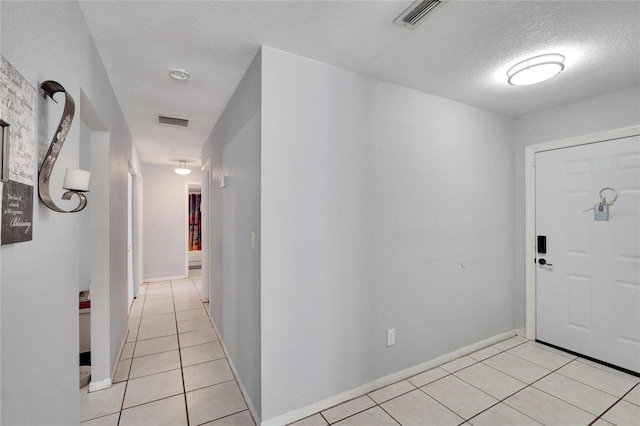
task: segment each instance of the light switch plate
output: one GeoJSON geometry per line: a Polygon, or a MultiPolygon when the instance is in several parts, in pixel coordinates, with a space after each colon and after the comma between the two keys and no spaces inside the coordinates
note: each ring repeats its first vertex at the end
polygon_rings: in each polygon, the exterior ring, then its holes
{"type": "Polygon", "coordinates": [[[390,329],[388,330],[387,331],[387,347],[395,345],[395,329],[390,329]]]}

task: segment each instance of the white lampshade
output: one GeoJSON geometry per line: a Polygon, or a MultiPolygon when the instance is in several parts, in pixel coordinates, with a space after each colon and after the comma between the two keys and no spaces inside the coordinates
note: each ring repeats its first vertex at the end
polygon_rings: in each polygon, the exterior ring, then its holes
{"type": "Polygon", "coordinates": [[[180,160],[179,163],[179,167],[174,169],[175,173],[182,175],[187,175],[191,173],[191,169],[187,168],[186,165],[186,161],[182,160],[180,160]]]}
{"type": "Polygon", "coordinates": [[[65,174],[63,185],[63,188],[69,190],[83,192],[89,191],[90,172],[83,170],[71,168],[67,168],[65,174]]]}
{"type": "Polygon", "coordinates": [[[508,83],[515,86],[536,84],[551,78],[560,73],[564,68],[564,56],[559,54],[546,54],[527,59],[517,64],[512,67],[507,71],[508,83]]]}

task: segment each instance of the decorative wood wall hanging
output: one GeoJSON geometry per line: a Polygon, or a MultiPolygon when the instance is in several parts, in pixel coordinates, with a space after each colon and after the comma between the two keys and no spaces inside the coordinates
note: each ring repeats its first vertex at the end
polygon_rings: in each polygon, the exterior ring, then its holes
{"type": "Polygon", "coordinates": [[[4,57],[0,56],[0,125],[1,129],[0,164],[0,244],[4,245],[32,240],[33,208],[33,187],[35,179],[36,157],[36,91],[4,57]]]}

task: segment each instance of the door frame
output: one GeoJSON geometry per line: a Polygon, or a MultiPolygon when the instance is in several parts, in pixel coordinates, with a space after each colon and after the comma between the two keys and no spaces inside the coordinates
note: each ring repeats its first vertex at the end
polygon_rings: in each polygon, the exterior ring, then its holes
{"type": "Polygon", "coordinates": [[[127,175],[127,306],[127,314],[129,314],[135,298],[135,279],[134,266],[134,216],[134,176],[131,170],[128,170],[127,175]]]}
{"type": "MultiPolygon", "coordinates": [[[[210,218],[211,190],[212,186],[211,177],[211,162],[209,158],[201,167],[202,177],[202,199],[201,203],[202,225],[202,267],[201,290],[200,288],[202,302],[210,302],[210,234],[210,218]]],[[[209,317],[209,312],[206,313],[209,317]]]]}
{"type": "Polygon", "coordinates": [[[640,125],[627,127],[574,137],[525,146],[525,291],[526,304],[525,335],[527,339],[535,340],[537,334],[536,327],[536,265],[534,261],[536,257],[536,200],[535,193],[536,189],[535,180],[536,176],[535,159],[535,154],[540,152],[572,147],[607,141],[640,135],[640,125]]]}
{"type": "MultiPolygon", "coordinates": [[[[141,227],[142,216],[141,189],[142,191],[141,177],[138,171],[137,171],[130,162],[128,165],[128,176],[131,176],[131,193],[127,195],[130,196],[131,221],[128,225],[131,229],[131,255],[130,260],[128,254],[128,261],[131,261],[132,281],[132,291],[133,301],[137,298],[139,291],[139,287],[141,283],[142,259],[141,253],[142,241],[142,225],[141,227]]],[[[132,308],[129,305],[129,310],[132,308]]]]}
{"type": "MultiPolygon", "coordinates": [[[[200,187],[200,192],[202,195],[202,183],[194,181],[186,181],[185,184],[185,219],[184,217],[185,222],[184,226],[185,232],[184,246],[185,252],[185,279],[189,277],[190,273],[189,264],[189,241],[190,225],[189,221],[190,219],[189,214],[190,188],[200,187]]],[[[203,255],[202,248],[201,250],[201,256],[203,255]]]]}

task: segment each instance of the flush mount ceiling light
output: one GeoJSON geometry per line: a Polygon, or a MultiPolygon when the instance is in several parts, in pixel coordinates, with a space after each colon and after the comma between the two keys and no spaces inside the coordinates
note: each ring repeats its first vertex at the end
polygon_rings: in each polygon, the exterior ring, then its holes
{"type": "Polygon", "coordinates": [[[177,80],[184,81],[189,79],[190,75],[186,70],[181,69],[173,68],[175,69],[171,69],[169,73],[171,77],[177,80]]]}
{"type": "Polygon", "coordinates": [[[174,169],[175,173],[182,175],[187,175],[191,173],[191,169],[187,168],[186,165],[186,161],[182,160],[180,160],[179,163],[179,167],[174,169]]]}
{"type": "Polygon", "coordinates": [[[508,83],[515,86],[536,84],[551,78],[560,73],[564,68],[564,56],[559,54],[546,54],[527,59],[517,64],[512,67],[507,71],[508,83]]]}

